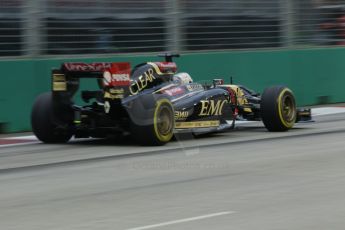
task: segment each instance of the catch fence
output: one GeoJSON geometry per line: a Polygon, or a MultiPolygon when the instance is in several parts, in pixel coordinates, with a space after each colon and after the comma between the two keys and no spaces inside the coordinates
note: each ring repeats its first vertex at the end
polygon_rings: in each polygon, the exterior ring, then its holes
{"type": "Polygon", "coordinates": [[[345,0],[301,0],[153,0],[4,0],[0,0],[0,57],[26,57],[72,55],[88,55],[136,53],[149,53],[167,51],[181,52],[272,48],[273,49],[341,45],[345,44],[345,0]]]}

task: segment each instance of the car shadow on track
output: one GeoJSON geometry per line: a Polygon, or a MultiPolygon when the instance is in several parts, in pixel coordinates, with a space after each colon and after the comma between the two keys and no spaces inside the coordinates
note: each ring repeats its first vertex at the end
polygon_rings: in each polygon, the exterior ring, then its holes
{"type": "MultiPolygon", "coordinates": [[[[266,133],[270,132],[263,127],[253,126],[247,126],[245,127],[241,126],[229,131],[213,133],[200,134],[196,135],[189,133],[184,133],[174,134],[172,141],[172,143],[180,143],[181,147],[186,143],[191,141],[202,142],[205,140],[210,140],[208,141],[216,140],[220,138],[232,138],[234,134],[238,137],[238,134],[243,135],[257,135],[266,133]]],[[[80,145],[85,146],[116,146],[129,147],[134,146],[139,147],[137,146],[141,146],[135,142],[130,135],[120,135],[116,136],[112,136],[105,138],[91,138],[73,139],[65,145],[76,146],[80,145]]],[[[294,127],[293,129],[287,132],[295,132],[295,131],[308,129],[308,127],[294,127]]],[[[141,147],[146,147],[145,145],[141,147]]]]}
{"type": "MultiPolygon", "coordinates": [[[[112,136],[105,138],[91,138],[73,139],[69,142],[64,145],[70,145],[75,146],[79,145],[88,146],[86,145],[95,146],[120,146],[124,147],[129,146],[127,147],[134,146],[140,146],[140,145],[136,143],[130,135],[123,135],[119,136],[112,136]]],[[[202,140],[206,139],[210,140],[219,138],[221,136],[227,135],[229,134],[221,133],[213,133],[194,135],[190,133],[186,133],[182,134],[175,134],[172,140],[171,141],[172,143],[176,143],[180,142],[182,143],[186,142],[202,140]]],[[[143,146],[141,147],[145,147],[147,146],[143,146]]]]}
{"type": "MultiPolygon", "coordinates": [[[[96,145],[105,146],[141,146],[135,142],[131,135],[127,133],[128,134],[110,136],[105,138],[89,138],[73,139],[69,142],[65,144],[69,145],[89,145],[98,146],[96,145]]],[[[185,133],[175,133],[172,142],[186,142],[195,140],[214,139],[221,137],[228,136],[231,138],[231,133],[235,133],[239,131],[249,131],[260,130],[260,132],[266,130],[262,127],[250,126],[252,127],[244,127],[236,127],[235,129],[231,129],[219,132],[205,133],[201,134],[185,133]]]]}

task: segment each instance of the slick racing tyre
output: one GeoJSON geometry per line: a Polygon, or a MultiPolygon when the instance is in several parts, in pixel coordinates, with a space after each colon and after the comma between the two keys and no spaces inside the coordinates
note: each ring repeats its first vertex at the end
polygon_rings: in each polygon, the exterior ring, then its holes
{"type": "MultiPolygon", "coordinates": [[[[139,144],[153,146],[164,145],[172,139],[175,124],[174,121],[174,110],[172,105],[169,99],[165,97],[160,97],[156,98],[150,97],[146,97],[144,103],[151,108],[147,108],[149,118],[150,122],[146,125],[136,124],[133,121],[131,124],[131,133],[133,137],[139,144]]],[[[141,111],[144,113],[146,111],[141,111]]]]}
{"type": "MultiPolygon", "coordinates": [[[[57,129],[58,125],[63,126],[63,125],[59,117],[66,116],[66,111],[60,111],[61,114],[54,112],[53,104],[52,93],[48,92],[40,95],[34,103],[31,115],[31,123],[33,132],[40,141],[47,143],[65,143],[71,138],[72,134],[67,130],[61,129],[57,129]]],[[[66,126],[69,124],[65,124],[66,126]]]]}
{"type": "Polygon", "coordinates": [[[292,128],[295,123],[297,114],[295,99],[293,94],[291,90],[285,87],[281,86],[274,86],[264,90],[261,99],[261,112],[262,120],[266,128],[270,131],[286,131],[292,128]]]}

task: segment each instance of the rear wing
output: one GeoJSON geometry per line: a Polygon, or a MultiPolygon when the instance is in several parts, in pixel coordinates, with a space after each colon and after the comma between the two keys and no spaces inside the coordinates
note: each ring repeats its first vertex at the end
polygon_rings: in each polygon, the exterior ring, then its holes
{"type": "Polygon", "coordinates": [[[84,78],[93,78],[98,79],[98,83],[103,86],[120,86],[129,85],[131,68],[130,63],[126,62],[116,63],[105,62],[101,63],[92,63],[66,62],[68,63],[63,63],[59,69],[52,69],[52,91],[75,91],[79,86],[79,79],[84,78]]]}
{"type": "Polygon", "coordinates": [[[89,63],[66,62],[68,63],[63,63],[60,68],[61,69],[56,69],[54,70],[74,78],[102,78],[103,76],[103,72],[111,68],[112,63],[107,62],[101,63],[93,63],[87,64],[89,63]]]}

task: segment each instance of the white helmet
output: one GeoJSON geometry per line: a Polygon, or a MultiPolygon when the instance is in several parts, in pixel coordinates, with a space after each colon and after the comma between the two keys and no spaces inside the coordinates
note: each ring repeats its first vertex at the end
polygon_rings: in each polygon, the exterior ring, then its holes
{"type": "Polygon", "coordinates": [[[182,73],[175,74],[173,77],[173,81],[178,84],[180,85],[192,83],[193,81],[193,80],[189,74],[184,72],[180,72],[182,73]]]}

